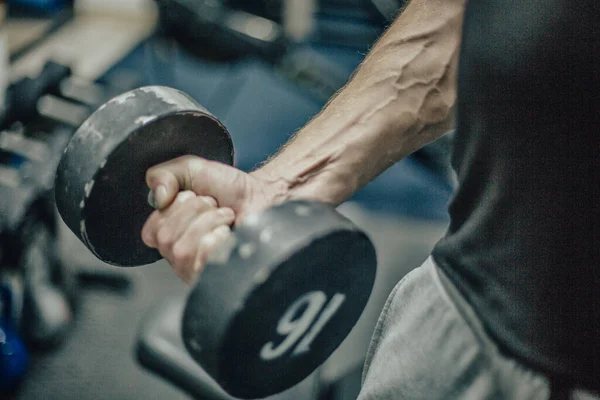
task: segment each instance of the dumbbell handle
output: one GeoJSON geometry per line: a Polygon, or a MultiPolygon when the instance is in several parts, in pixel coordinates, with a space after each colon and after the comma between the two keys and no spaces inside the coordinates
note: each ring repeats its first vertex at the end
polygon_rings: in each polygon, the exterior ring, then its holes
{"type": "Polygon", "coordinates": [[[26,120],[36,113],[38,101],[43,95],[49,92],[64,79],[70,76],[71,72],[70,68],[55,62],[50,61],[45,64],[43,69],[36,78],[24,78],[10,86],[7,95],[8,109],[4,118],[2,125],[6,127],[16,121],[26,120]]]}

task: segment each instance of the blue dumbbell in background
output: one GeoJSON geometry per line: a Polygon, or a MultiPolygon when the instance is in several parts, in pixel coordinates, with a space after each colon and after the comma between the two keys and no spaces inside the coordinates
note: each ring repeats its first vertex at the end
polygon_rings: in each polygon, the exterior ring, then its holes
{"type": "Polygon", "coordinates": [[[0,300],[1,304],[0,323],[0,394],[9,392],[15,389],[25,376],[28,367],[29,357],[27,349],[24,343],[20,337],[12,320],[12,293],[9,287],[5,285],[0,285],[0,300]]]}

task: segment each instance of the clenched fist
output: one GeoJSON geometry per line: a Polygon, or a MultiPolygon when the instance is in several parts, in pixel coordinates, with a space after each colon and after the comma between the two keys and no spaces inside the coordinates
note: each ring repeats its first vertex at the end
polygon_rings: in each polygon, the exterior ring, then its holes
{"type": "Polygon", "coordinates": [[[224,240],[230,232],[229,226],[234,222],[235,214],[231,208],[218,208],[216,202],[212,197],[198,196],[193,191],[180,191],[170,205],[151,214],[142,231],[142,237],[145,244],[158,249],[161,254],[171,265],[176,275],[188,283],[192,281],[194,277],[205,263],[208,253],[224,240]]]}
{"type": "Polygon", "coordinates": [[[147,246],[158,249],[161,254],[170,264],[177,275],[189,284],[202,269],[210,252],[222,242],[230,232],[230,226],[251,212],[260,210],[285,199],[285,192],[277,182],[271,182],[221,163],[192,156],[184,156],[153,167],[147,171],[146,180],[153,193],[157,208],[146,221],[142,231],[142,239],[147,246]]]}

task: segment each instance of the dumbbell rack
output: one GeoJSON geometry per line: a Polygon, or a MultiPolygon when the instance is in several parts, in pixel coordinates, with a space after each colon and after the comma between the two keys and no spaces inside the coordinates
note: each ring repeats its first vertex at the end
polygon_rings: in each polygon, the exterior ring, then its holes
{"type": "MultiPolygon", "coordinates": [[[[78,289],[82,286],[99,285],[119,290],[129,288],[130,284],[122,275],[82,272],[75,274],[62,264],[57,252],[57,221],[53,196],[54,176],[60,157],[80,123],[107,99],[134,86],[136,82],[130,80],[124,85],[116,86],[110,82],[100,83],[86,82],[73,76],[69,67],[48,61],[40,74],[34,78],[24,78],[12,84],[7,91],[7,106],[0,116],[0,283],[5,291],[10,292],[11,307],[0,314],[10,319],[9,323],[16,328],[30,348],[54,346],[64,338],[73,319],[78,289]]],[[[0,301],[0,310],[8,306],[0,301]]]]}

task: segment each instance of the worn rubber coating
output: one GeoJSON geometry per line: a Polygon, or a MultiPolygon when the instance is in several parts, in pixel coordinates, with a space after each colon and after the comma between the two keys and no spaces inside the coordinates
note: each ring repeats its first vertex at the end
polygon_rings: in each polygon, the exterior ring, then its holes
{"type": "Polygon", "coordinates": [[[149,86],[136,89],[113,98],[92,114],[77,130],[66,149],[58,166],[55,183],[56,204],[60,214],[67,225],[92,252],[99,259],[109,264],[120,266],[134,266],[148,264],[159,260],[162,256],[154,249],[147,248],[141,239],[141,231],[144,223],[153,210],[147,201],[149,190],[145,182],[145,172],[152,166],[180,156],[191,154],[232,165],[234,158],[233,145],[229,134],[223,125],[205,109],[184,93],[171,88],[156,86],[149,86]]]}
{"type": "Polygon", "coordinates": [[[368,237],[332,207],[321,203],[294,201],[285,203],[249,217],[236,229],[229,239],[212,254],[199,280],[189,296],[183,316],[182,336],[189,353],[228,393],[239,398],[262,398],[282,391],[300,382],[325,361],[349,333],[363,311],[372,289],[376,271],[376,257],[374,248],[368,237]],[[313,299],[318,313],[314,318],[307,317],[308,303],[286,319],[283,315],[302,299],[313,299]],[[266,359],[260,355],[265,345],[286,350],[280,355],[266,359]],[[334,298],[344,300],[330,318],[324,317],[327,308],[335,302],[334,298]],[[308,348],[300,345],[314,328],[318,334],[308,341],[308,348]],[[291,333],[301,335],[286,345],[281,345],[291,333]],[[292,326],[308,319],[309,325],[303,328],[292,326]],[[315,328],[322,316],[326,323],[319,329],[315,328]]]}

